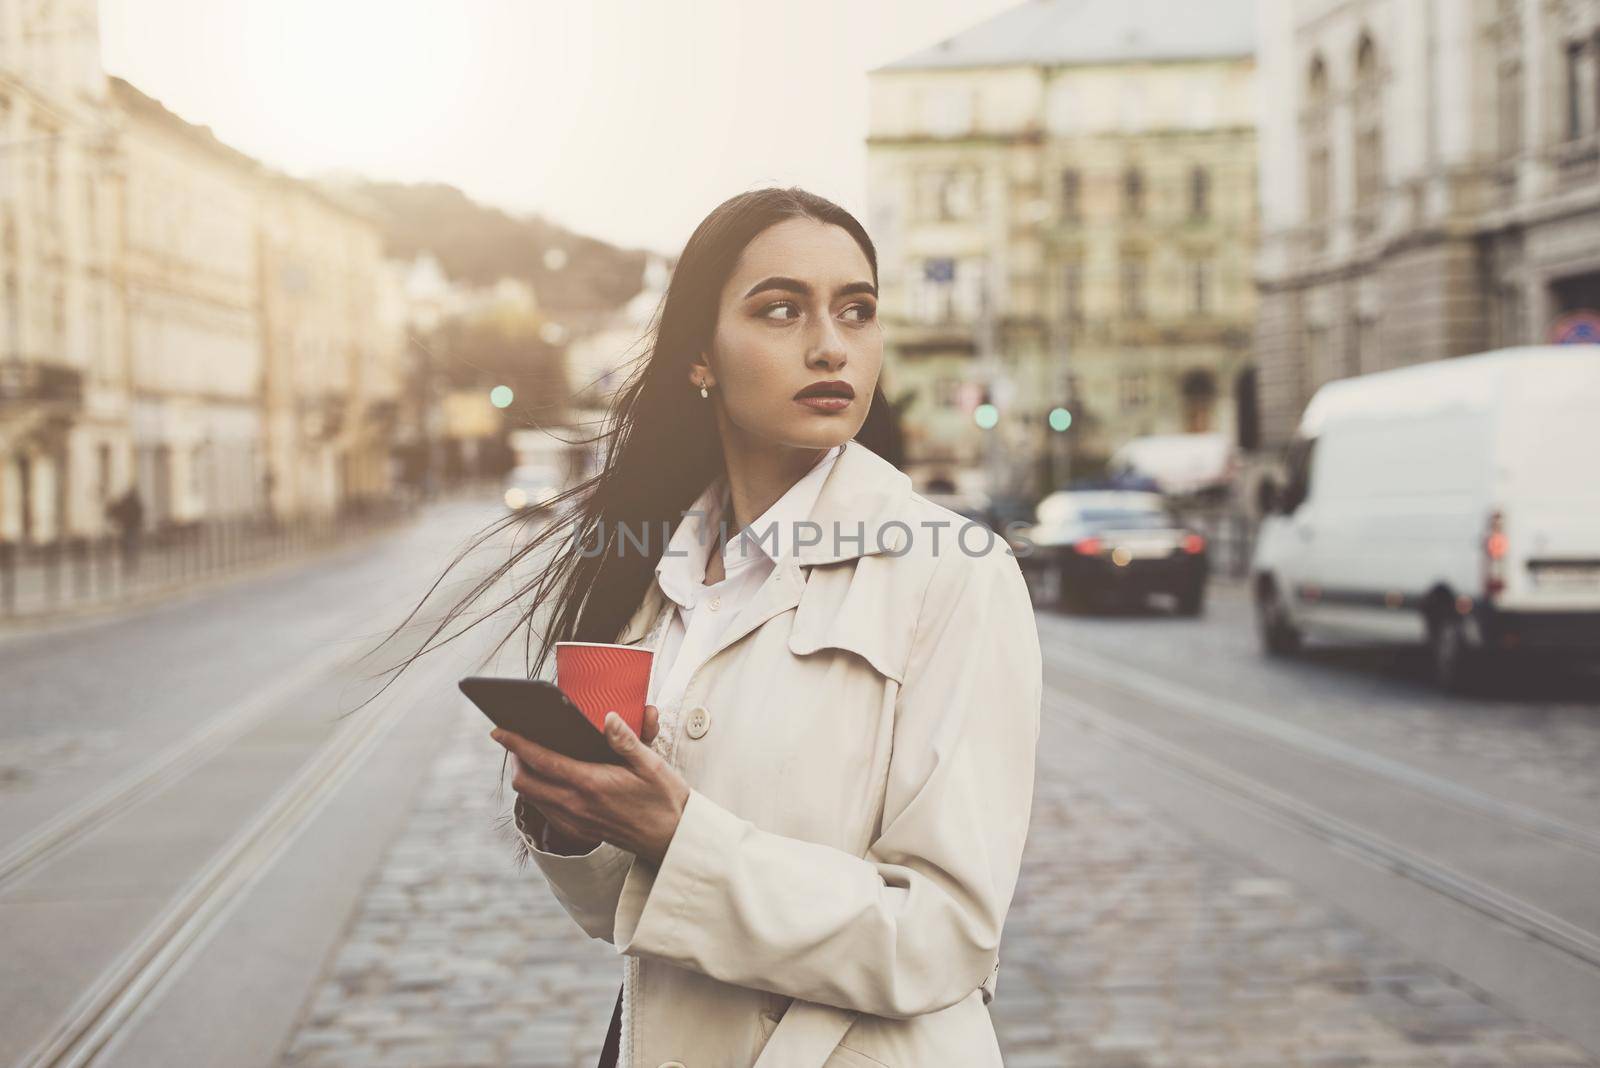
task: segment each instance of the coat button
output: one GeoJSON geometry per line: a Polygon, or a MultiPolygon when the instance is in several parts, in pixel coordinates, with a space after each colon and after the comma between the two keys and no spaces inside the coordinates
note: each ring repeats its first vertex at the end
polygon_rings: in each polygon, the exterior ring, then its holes
{"type": "Polygon", "coordinates": [[[708,606],[712,612],[720,609],[721,603],[720,596],[714,596],[708,601],[708,606]]]}
{"type": "Polygon", "coordinates": [[[689,714],[685,722],[685,728],[688,735],[693,739],[700,739],[709,731],[711,716],[708,710],[703,707],[695,707],[689,714]]]}

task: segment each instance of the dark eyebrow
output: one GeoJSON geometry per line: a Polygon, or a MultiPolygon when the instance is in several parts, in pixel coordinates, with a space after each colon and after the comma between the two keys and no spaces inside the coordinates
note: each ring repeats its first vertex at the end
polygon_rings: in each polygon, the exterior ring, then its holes
{"type": "MultiPolygon", "coordinates": [[[[812,289],[807,283],[793,278],[781,276],[773,276],[756,283],[745,295],[744,300],[761,292],[769,290],[788,292],[803,296],[811,295],[812,289]]],[[[876,288],[869,282],[861,281],[848,284],[839,289],[837,295],[841,296],[859,294],[867,294],[877,297],[876,288]]]]}

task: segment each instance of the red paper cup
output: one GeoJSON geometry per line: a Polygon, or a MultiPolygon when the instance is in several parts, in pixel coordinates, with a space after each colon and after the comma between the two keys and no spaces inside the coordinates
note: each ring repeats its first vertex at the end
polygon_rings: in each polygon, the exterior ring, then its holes
{"type": "Polygon", "coordinates": [[[649,649],[636,646],[580,642],[557,642],[555,647],[557,666],[557,684],[597,729],[603,732],[606,714],[615,710],[637,735],[641,735],[653,652],[649,649]]]}

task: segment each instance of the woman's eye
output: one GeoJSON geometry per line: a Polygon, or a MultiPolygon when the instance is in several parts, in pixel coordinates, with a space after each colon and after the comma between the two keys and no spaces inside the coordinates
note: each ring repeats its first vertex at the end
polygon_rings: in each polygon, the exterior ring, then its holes
{"type": "Polygon", "coordinates": [[[855,318],[850,321],[861,322],[866,322],[871,320],[875,314],[875,307],[865,304],[855,304],[845,310],[846,316],[856,312],[855,318]]]}
{"type": "Polygon", "coordinates": [[[789,321],[798,316],[798,307],[792,302],[784,301],[768,305],[762,312],[763,317],[780,321],[789,321]],[[775,316],[771,313],[778,309],[787,309],[795,314],[789,316],[775,316]]]}

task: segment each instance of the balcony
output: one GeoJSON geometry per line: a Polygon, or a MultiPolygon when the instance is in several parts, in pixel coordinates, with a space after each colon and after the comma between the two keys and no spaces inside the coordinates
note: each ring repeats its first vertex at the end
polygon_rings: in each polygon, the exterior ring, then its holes
{"type": "Polygon", "coordinates": [[[78,369],[61,364],[14,357],[0,359],[0,412],[11,412],[49,406],[66,409],[81,408],[83,401],[83,374],[78,369]]]}

